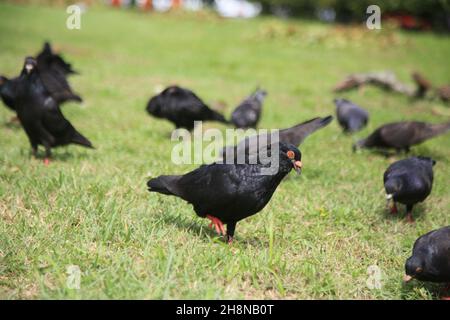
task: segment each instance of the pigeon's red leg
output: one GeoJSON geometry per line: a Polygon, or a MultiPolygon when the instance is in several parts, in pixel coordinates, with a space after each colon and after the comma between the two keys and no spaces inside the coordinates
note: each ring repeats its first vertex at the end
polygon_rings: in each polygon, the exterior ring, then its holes
{"type": "Polygon", "coordinates": [[[391,214],[395,215],[396,213],[397,215],[398,211],[397,206],[395,202],[393,202],[393,204],[391,208],[391,214]]]}
{"type": "Polygon", "coordinates": [[[450,290],[450,284],[448,284],[446,288],[444,290],[447,294],[446,296],[442,296],[441,299],[444,300],[450,301],[450,294],[449,296],[450,290]]]}
{"type": "Polygon", "coordinates": [[[415,222],[412,215],[412,212],[408,212],[406,218],[407,222],[412,224],[413,223],[415,222]]]}
{"type": "Polygon", "coordinates": [[[219,235],[224,235],[226,234],[225,231],[223,224],[220,219],[217,218],[213,216],[209,215],[205,216],[211,221],[210,228],[213,224],[214,225],[216,230],[219,235]]]}
{"type": "Polygon", "coordinates": [[[45,159],[44,157],[44,165],[47,166],[50,164],[50,159],[46,157],[45,159]]]}
{"type": "Polygon", "coordinates": [[[414,220],[412,214],[412,210],[413,206],[411,205],[407,205],[407,214],[406,218],[408,223],[414,223],[414,220]]]}

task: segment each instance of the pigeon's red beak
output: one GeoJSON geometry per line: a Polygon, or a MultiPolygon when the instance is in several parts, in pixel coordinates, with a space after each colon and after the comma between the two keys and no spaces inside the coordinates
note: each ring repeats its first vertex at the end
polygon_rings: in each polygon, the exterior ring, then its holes
{"type": "Polygon", "coordinates": [[[405,283],[406,283],[412,280],[414,278],[409,275],[404,275],[403,280],[405,283]]]}
{"type": "Polygon", "coordinates": [[[294,168],[299,175],[301,172],[302,166],[303,166],[301,161],[293,161],[295,160],[292,161],[293,163],[294,168]]]}

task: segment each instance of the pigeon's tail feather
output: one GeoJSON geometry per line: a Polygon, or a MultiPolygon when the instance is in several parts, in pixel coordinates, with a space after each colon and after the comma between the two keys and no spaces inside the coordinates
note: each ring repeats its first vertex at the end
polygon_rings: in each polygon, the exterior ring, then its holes
{"type": "Polygon", "coordinates": [[[177,195],[171,189],[173,188],[169,187],[180,177],[176,176],[169,176],[165,175],[167,176],[160,176],[156,178],[150,179],[147,183],[149,193],[150,192],[156,192],[168,195],[177,195]]]}
{"type": "Polygon", "coordinates": [[[94,149],[94,147],[90,141],[85,137],[79,133],[80,132],[75,131],[74,135],[71,141],[72,143],[80,145],[85,147],[94,149]]]}
{"type": "Polygon", "coordinates": [[[292,144],[297,146],[301,144],[307,137],[316,131],[328,125],[332,121],[333,117],[332,115],[322,118],[318,117],[304,122],[293,127],[286,129],[280,131],[280,139],[283,141],[288,142],[292,144]]]}
{"type": "Polygon", "coordinates": [[[214,110],[210,109],[210,113],[208,118],[209,118],[208,120],[220,122],[225,123],[225,124],[229,123],[229,120],[226,120],[224,116],[218,112],[214,110]]]}
{"type": "Polygon", "coordinates": [[[450,122],[447,123],[437,124],[430,125],[425,137],[426,139],[434,137],[445,133],[449,131],[450,131],[450,122]]]}

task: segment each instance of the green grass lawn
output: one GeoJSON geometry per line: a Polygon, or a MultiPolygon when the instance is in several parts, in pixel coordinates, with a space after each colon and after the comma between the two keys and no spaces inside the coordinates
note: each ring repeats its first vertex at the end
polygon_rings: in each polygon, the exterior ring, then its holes
{"type": "MultiPolygon", "coordinates": [[[[430,156],[437,160],[433,192],[425,202],[415,208],[415,225],[406,224],[403,218],[404,206],[399,217],[391,217],[386,211],[382,175],[388,165],[401,157],[387,158],[365,151],[353,154],[351,144],[385,122],[403,120],[450,121],[450,107],[436,100],[412,101],[405,97],[370,88],[341,95],[367,108],[372,115],[368,127],[354,136],[343,135],[336,121],[306,140],[302,147],[304,170],[300,177],[291,172],[262,212],[237,224],[236,242],[230,247],[208,229],[208,221],[196,217],[191,206],[178,198],[149,193],[146,189],[147,178],[155,175],[185,173],[197,165],[173,166],[170,159],[173,144],[168,137],[173,127],[170,123],[148,117],[144,109],[148,100],[158,87],[176,83],[191,88],[212,106],[227,105],[221,110],[228,116],[239,101],[259,84],[269,91],[260,128],[283,128],[316,116],[334,114],[332,87],[349,73],[392,69],[403,82],[409,82],[412,70],[423,71],[433,83],[442,85],[450,82],[450,38],[438,35],[400,32],[385,27],[380,33],[357,28],[339,28],[308,22],[261,18],[249,21],[223,20],[210,13],[196,15],[184,13],[152,14],[98,7],[90,9],[82,18],[82,30],[65,29],[65,8],[18,6],[2,3],[0,7],[0,73],[13,77],[20,71],[25,56],[38,53],[44,40],[51,40],[82,75],[71,77],[72,86],[86,100],[82,105],[70,104],[63,107],[63,112],[81,132],[93,141],[96,151],[73,146],[54,150],[54,160],[48,168],[31,157],[29,144],[23,129],[6,124],[13,115],[3,106],[0,110],[0,299],[110,298],[163,299],[183,298],[204,299],[278,298],[297,299],[433,299],[439,296],[440,286],[413,282],[407,285],[402,284],[404,264],[417,237],[433,229],[450,224],[450,133],[413,148],[412,154],[430,156]],[[80,290],[67,288],[66,268],[76,264],[82,271],[80,290]],[[382,289],[367,288],[367,267],[377,265],[382,271],[382,289]]],[[[209,122],[206,127],[227,127],[209,122]]]]}

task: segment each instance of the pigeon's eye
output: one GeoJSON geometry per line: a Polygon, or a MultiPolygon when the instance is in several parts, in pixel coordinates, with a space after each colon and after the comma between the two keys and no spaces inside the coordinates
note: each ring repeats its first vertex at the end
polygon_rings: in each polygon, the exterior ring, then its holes
{"type": "Polygon", "coordinates": [[[295,157],[295,153],[292,151],[290,150],[286,153],[289,159],[294,159],[295,157]]]}

